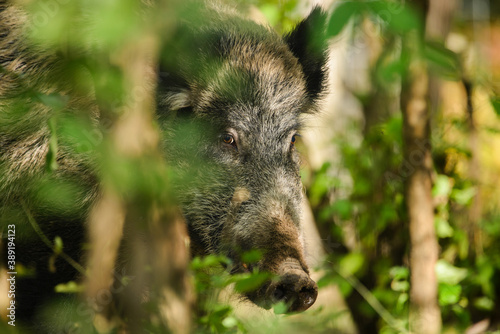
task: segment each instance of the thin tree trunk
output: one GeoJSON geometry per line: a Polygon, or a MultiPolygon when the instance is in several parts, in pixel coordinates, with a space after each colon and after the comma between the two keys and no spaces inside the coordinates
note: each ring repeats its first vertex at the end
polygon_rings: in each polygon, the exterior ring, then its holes
{"type": "MultiPolygon", "coordinates": [[[[116,276],[115,268],[121,239],[125,238],[124,247],[126,254],[118,260],[128,263],[123,267],[132,270],[125,275],[131,275],[132,281],[123,291],[124,315],[127,320],[126,331],[132,333],[143,332],[143,324],[156,322],[155,326],[164,328],[173,333],[190,333],[191,312],[193,293],[187,277],[189,255],[186,230],[181,216],[172,204],[163,198],[147,199],[139,198],[140,194],[122,194],[117,190],[119,186],[104,179],[102,197],[92,210],[89,223],[89,233],[91,249],[88,260],[89,270],[86,294],[88,299],[106,302],[94,305],[96,314],[93,323],[99,332],[108,332],[114,328],[125,329],[116,321],[112,291],[116,290],[112,285],[116,276]],[[156,307],[161,319],[146,318],[153,313],[144,311],[144,302],[149,302],[156,307]],[[148,274],[147,267],[152,268],[152,272],[148,274]],[[107,300],[101,294],[107,294],[107,300]]],[[[158,151],[159,135],[152,125],[156,76],[153,64],[156,60],[158,42],[154,34],[145,33],[139,39],[130,41],[114,58],[116,63],[122,70],[129,99],[124,105],[121,116],[112,127],[109,136],[111,151],[127,161],[137,161],[141,159],[149,159],[155,163],[161,164],[162,158],[158,151]]]]}
{"type": "MultiPolygon", "coordinates": [[[[441,319],[440,310],[437,303],[437,279],[435,271],[435,267],[438,257],[438,245],[434,225],[434,210],[431,192],[432,186],[432,163],[430,133],[429,80],[426,63],[422,58],[424,31],[409,33],[403,42],[403,54],[410,57],[409,67],[402,81],[401,103],[403,118],[404,162],[410,167],[405,189],[405,199],[408,211],[410,238],[410,269],[411,273],[410,282],[411,286],[410,295],[410,329],[412,333],[433,334],[441,333],[441,319]]],[[[424,23],[428,5],[427,1],[412,1],[419,13],[424,23]]]]}

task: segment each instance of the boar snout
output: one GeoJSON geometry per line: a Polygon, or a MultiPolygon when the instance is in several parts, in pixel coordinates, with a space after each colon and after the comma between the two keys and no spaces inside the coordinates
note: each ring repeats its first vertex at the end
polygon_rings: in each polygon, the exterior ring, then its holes
{"type": "Polygon", "coordinates": [[[307,310],[316,300],[318,292],[317,285],[299,265],[298,261],[294,260],[286,260],[280,267],[280,280],[271,284],[267,290],[267,298],[274,303],[281,302],[285,302],[288,306],[288,312],[299,312],[307,310]]]}

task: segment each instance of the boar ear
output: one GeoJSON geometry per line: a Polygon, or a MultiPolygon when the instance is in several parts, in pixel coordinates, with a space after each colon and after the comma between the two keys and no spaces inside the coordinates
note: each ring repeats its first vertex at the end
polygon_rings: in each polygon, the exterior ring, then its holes
{"type": "Polygon", "coordinates": [[[191,96],[188,84],[182,77],[171,72],[160,69],[158,75],[158,112],[161,114],[188,108],[192,106],[191,96]]]}
{"type": "Polygon", "coordinates": [[[324,90],[326,77],[325,65],[327,57],[327,44],[325,31],[327,14],[320,7],[315,7],[308,17],[297,25],[294,30],[284,36],[285,40],[292,52],[298,59],[303,69],[305,75],[308,94],[312,101],[315,102],[320,94],[324,90]]]}

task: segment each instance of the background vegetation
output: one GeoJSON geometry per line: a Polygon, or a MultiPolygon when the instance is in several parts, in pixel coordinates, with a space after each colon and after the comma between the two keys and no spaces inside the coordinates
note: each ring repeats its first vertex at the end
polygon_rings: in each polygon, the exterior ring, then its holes
{"type": "MultiPolygon", "coordinates": [[[[448,24],[428,34],[417,51],[405,44],[425,31],[417,2],[404,5],[397,0],[363,1],[323,3],[331,13],[326,33],[332,42],[332,93],[327,98],[320,118],[324,126],[311,128],[312,135],[304,134],[302,151],[305,161],[303,175],[307,195],[326,254],[325,262],[316,269],[321,272],[320,292],[336,285],[346,302],[353,324],[339,321],[344,312],[325,304],[300,315],[283,315],[284,305],[275,305],[273,314],[250,317],[225,299],[222,289],[230,286],[240,292],[248,291],[268,277],[262,273],[228,276],[219,265],[229,260],[218,256],[192,259],[189,269],[194,275],[194,291],[182,284],[186,298],[182,302],[194,304],[192,333],[287,332],[404,333],[410,330],[411,287],[410,234],[405,185],[416,164],[405,158],[404,119],[400,95],[410,68],[420,62],[429,75],[428,114],[431,120],[430,137],[422,145],[432,151],[432,199],[435,234],[439,252],[435,268],[440,323],[437,328],[444,333],[469,333],[500,332],[500,153],[500,8],[496,3],[485,1],[432,1],[427,22],[430,30],[437,21],[448,24]],[[448,9],[432,5],[449,5],[448,9]]],[[[98,136],[86,117],[76,113],[74,118],[59,117],[67,102],[61,95],[34,92],[37,101],[56,112],[48,121],[52,138],[46,166],[47,176],[29,194],[43,200],[42,205],[58,206],[60,211],[74,210],[80,200],[81,186],[71,181],[60,184],[50,177],[58,168],[54,156],[62,146],[79,156],[94,155],[104,168],[100,178],[106,185],[105,199],[122,201],[115,213],[133,203],[139,203],[132,212],[136,217],[150,214],[160,221],[174,221],[179,218],[171,211],[169,189],[158,185],[169,184],[172,174],[152,148],[156,139],[146,136],[138,148],[127,147],[118,119],[131,114],[132,123],[139,124],[131,111],[136,107],[152,110],[151,96],[135,80],[139,77],[129,68],[131,62],[145,56],[136,50],[158,48],[158,40],[170,38],[170,18],[178,15],[175,1],[166,2],[147,14],[147,23],[137,16],[144,8],[136,1],[53,1],[27,1],[34,18],[33,39],[43,45],[51,45],[67,54],[69,76],[82,95],[94,90],[109,122],[100,127],[98,136]],[[91,29],[74,14],[82,12],[93,19],[91,29]],[[92,55],[82,59],[76,51],[83,47],[93,49],[92,55]],[[82,63],[92,72],[93,80],[81,68],[82,63]],[[158,212],[163,203],[169,210],[158,212]]],[[[308,5],[298,0],[237,1],[240,11],[266,19],[279,33],[285,33],[308,12],[308,5]]],[[[116,321],[99,326],[77,313],[77,302],[74,308],[58,305],[47,311],[47,317],[65,319],[62,325],[69,332],[112,332],[116,321]]],[[[165,331],[162,309],[156,305],[165,300],[153,298],[146,311],[148,323],[137,322],[136,327],[157,333],[165,331]]],[[[59,287],[61,293],[72,293],[98,289],[100,283],[91,281],[86,285],[63,283],[59,287]]],[[[64,237],[47,241],[58,258],[66,246],[64,237]]],[[[183,233],[176,230],[153,241],[153,249],[183,233]]],[[[28,264],[18,268],[19,277],[33,275],[28,264]]],[[[157,232],[150,225],[134,227],[139,231],[157,232]]],[[[249,263],[258,259],[259,252],[247,254],[249,263]]],[[[0,331],[17,332],[2,322],[0,331]]],[[[131,277],[124,276],[120,282],[127,287],[131,277]]],[[[157,133],[148,124],[142,133],[157,133]]],[[[180,324],[171,331],[188,331],[180,324]]],[[[9,215],[17,217],[19,209],[12,209],[9,215]]],[[[173,279],[166,274],[154,281],[173,279]]],[[[145,279],[134,275],[135,282],[145,279]]]]}

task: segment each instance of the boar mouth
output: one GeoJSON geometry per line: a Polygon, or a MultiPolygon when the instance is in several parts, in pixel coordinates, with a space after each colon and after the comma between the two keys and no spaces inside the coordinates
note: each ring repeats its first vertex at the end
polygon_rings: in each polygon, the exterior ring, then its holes
{"type": "Polygon", "coordinates": [[[287,313],[300,312],[304,311],[313,305],[316,300],[318,293],[318,289],[317,285],[309,276],[309,274],[296,265],[297,260],[291,260],[287,259],[280,267],[279,274],[279,279],[275,281],[271,280],[265,283],[258,289],[252,292],[247,292],[245,295],[248,299],[257,305],[266,309],[270,309],[275,303],[283,302],[287,307],[287,313]],[[291,262],[295,264],[290,266],[291,262]]]}

